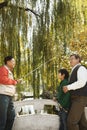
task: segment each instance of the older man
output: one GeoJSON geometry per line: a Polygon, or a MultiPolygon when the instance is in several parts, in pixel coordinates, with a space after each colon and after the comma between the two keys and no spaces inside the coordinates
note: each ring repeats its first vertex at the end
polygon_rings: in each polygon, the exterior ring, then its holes
{"type": "Polygon", "coordinates": [[[71,97],[71,102],[72,102],[70,110],[68,117],[67,123],[68,127],[68,130],[80,130],[80,126],[81,126],[81,130],[87,130],[87,121],[85,116],[84,109],[87,104],[87,69],[83,66],[82,66],[80,62],[81,62],[81,60],[80,56],[76,54],[72,54],[70,57],[70,64],[72,67],[71,75],[70,76],[69,81],[69,85],[63,87],[63,90],[66,94],[66,92],[70,91],[71,97]]]}
{"type": "Polygon", "coordinates": [[[13,57],[11,56],[7,56],[6,58],[5,56],[4,63],[6,64],[1,67],[0,68],[0,130],[11,130],[12,128],[12,126],[14,121],[15,113],[13,103],[12,98],[15,93],[15,85],[21,81],[19,80],[14,80],[13,77],[12,71],[15,66],[15,61],[13,57]]]}

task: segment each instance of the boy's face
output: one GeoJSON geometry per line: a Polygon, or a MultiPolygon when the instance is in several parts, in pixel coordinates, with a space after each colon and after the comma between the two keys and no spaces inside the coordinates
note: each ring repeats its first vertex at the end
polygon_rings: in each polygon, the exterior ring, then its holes
{"type": "Polygon", "coordinates": [[[63,80],[65,76],[65,74],[58,73],[58,79],[63,80]]]}

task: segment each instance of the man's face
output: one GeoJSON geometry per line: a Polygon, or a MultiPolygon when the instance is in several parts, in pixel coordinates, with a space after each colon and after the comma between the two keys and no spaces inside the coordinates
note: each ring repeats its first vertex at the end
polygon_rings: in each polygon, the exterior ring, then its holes
{"type": "Polygon", "coordinates": [[[7,62],[7,66],[12,70],[15,66],[15,61],[13,57],[12,60],[8,61],[7,62]]]}
{"type": "Polygon", "coordinates": [[[79,59],[76,59],[75,56],[71,56],[70,59],[70,63],[71,67],[75,67],[74,66],[79,63],[79,59]]]}

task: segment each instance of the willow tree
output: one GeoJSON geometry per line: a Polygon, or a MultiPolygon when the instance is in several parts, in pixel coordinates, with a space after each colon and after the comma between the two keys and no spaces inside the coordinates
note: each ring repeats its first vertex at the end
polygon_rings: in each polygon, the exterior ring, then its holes
{"type": "Polygon", "coordinates": [[[76,4],[77,12],[77,16],[80,16],[78,17],[80,18],[76,17],[74,23],[75,29],[74,27],[73,37],[70,42],[70,49],[73,51],[77,52],[82,55],[84,62],[86,61],[87,53],[87,1],[86,0],[82,1],[79,0],[79,5],[78,3],[76,4]]]}
{"type": "MultiPolygon", "coordinates": [[[[76,34],[78,28],[78,32],[82,30],[80,27],[81,22],[80,21],[82,16],[81,15],[81,11],[83,14],[83,10],[80,9],[82,8],[77,6],[81,6],[80,3],[82,1],[72,0],[74,1],[58,0],[60,1],[42,0],[44,1],[39,1],[42,8],[40,10],[41,18],[41,22],[39,22],[39,25],[37,24],[39,28],[38,29],[38,33],[36,33],[36,37],[38,37],[34,39],[35,41],[34,43],[36,47],[34,47],[38,49],[36,49],[36,53],[34,49],[34,55],[35,53],[37,58],[34,57],[34,63],[35,61],[37,68],[39,64],[39,63],[43,63],[42,71],[40,70],[42,77],[43,87],[45,84],[45,88],[49,90],[49,86],[55,88],[55,87],[57,84],[57,82],[54,83],[54,80],[57,79],[57,70],[62,67],[64,67],[68,68],[70,66],[67,66],[68,63],[67,58],[69,53],[71,52],[69,48],[70,48],[70,42],[76,34]],[[50,63],[49,61],[52,59],[52,60],[50,63]],[[79,24],[78,22],[79,20],[79,24]],[[36,39],[38,40],[35,40],[36,39]],[[55,57],[57,58],[54,58],[55,57]]],[[[36,90],[40,88],[37,85],[36,90]]],[[[85,16],[86,18],[86,14],[85,12],[85,16]]],[[[85,3],[82,4],[85,5],[85,3]]],[[[85,11],[85,8],[84,9],[85,11]]]]}
{"type": "MultiPolygon", "coordinates": [[[[67,44],[69,43],[69,39],[71,38],[73,30],[72,15],[69,14],[73,12],[72,11],[70,8],[70,3],[65,1],[60,1],[62,0],[52,2],[51,0],[42,0],[44,1],[39,1],[41,6],[42,6],[40,13],[41,15],[41,20],[38,25],[37,23],[38,29],[38,34],[36,31],[36,39],[34,34],[34,41],[33,45],[34,49],[33,54],[34,52],[34,61],[35,67],[39,67],[37,66],[41,63],[43,63],[43,64],[39,70],[41,73],[41,75],[42,79],[41,79],[43,84],[42,85],[47,89],[52,88],[50,89],[55,89],[55,88],[57,84],[57,72],[58,68],[63,67],[61,63],[62,61],[61,56],[65,54],[66,54],[66,52],[67,44]],[[71,34],[70,32],[71,30],[71,34]]],[[[40,89],[39,88],[40,87],[36,86],[36,90],[40,89]]],[[[35,74],[34,75],[35,77],[35,74]]]]}
{"type": "MultiPolygon", "coordinates": [[[[2,65],[3,59],[6,55],[13,55],[15,57],[16,61],[17,64],[15,73],[15,77],[20,78],[22,77],[23,78],[25,74],[30,71],[30,69],[29,65],[31,66],[32,63],[30,63],[30,50],[28,40],[28,29],[31,25],[29,21],[31,19],[32,21],[31,15],[29,15],[29,12],[34,15],[37,15],[33,10],[26,7],[26,4],[24,0],[20,1],[5,0],[1,1],[0,2],[0,16],[1,20],[0,25],[0,54],[1,52],[0,59],[2,65]]],[[[25,86],[27,85],[26,83],[25,86]]]]}
{"type": "MultiPolygon", "coordinates": [[[[57,73],[58,69],[62,68],[63,67],[69,68],[68,61],[68,56],[71,51],[76,51],[76,50],[75,46],[84,46],[81,44],[83,41],[84,45],[85,48],[86,44],[86,30],[87,10],[86,6],[87,2],[86,1],[76,0],[42,0],[26,0],[28,1],[22,0],[3,0],[1,1],[0,2],[0,35],[0,64],[2,64],[3,57],[7,55],[12,55],[15,57],[17,64],[14,74],[16,75],[14,76],[20,78],[22,77],[26,81],[24,85],[22,86],[18,86],[18,90],[21,91],[21,88],[25,87],[24,88],[25,91],[29,91],[33,88],[33,92],[34,98],[38,97],[39,98],[40,93],[40,89],[44,91],[45,89],[48,90],[52,90],[52,91],[56,88],[57,82],[58,84],[57,73]],[[77,40],[78,38],[79,40],[78,44],[75,44],[78,42],[73,42],[77,40]],[[81,39],[81,38],[85,33],[85,38],[81,39]]],[[[78,49],[81,50],[82,53],[82,49],[78,49]]]]}

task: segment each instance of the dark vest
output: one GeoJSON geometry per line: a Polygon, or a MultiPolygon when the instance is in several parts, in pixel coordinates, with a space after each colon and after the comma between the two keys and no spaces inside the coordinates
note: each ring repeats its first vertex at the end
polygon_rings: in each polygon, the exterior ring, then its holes
{"type": "MultiPolygon", "coordinates": [[[[75,96],[87,96],[87,82],[86,85],[83,87],[79,89],[74,90],[70,90],[71,97],[72,95],[75,96]]],[[[73,82],[77,81],[77,72],[79,68],[81,65],[77,65],[79,66],[75,67],[71,74],[69,82],[69,84],[75,83],[73,82]]]]}

